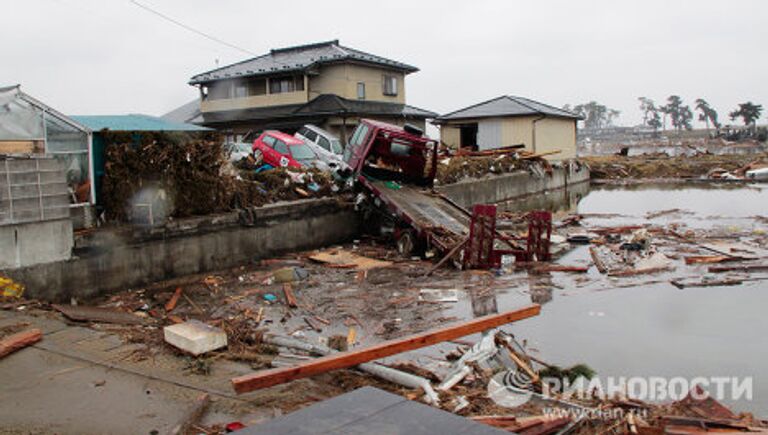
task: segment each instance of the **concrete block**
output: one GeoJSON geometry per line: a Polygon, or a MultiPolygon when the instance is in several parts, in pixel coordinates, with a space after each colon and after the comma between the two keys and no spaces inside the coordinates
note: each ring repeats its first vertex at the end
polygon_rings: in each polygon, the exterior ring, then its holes
{"type": "Polygon", "coordinates": [[[167,326],[164,329],[164,338],[166,342],[180,349],[196,356],[210,351],[227,346],[227,337],[225,332],[219,328],[211,326],[196,320],[191,320],[183,323],[167,326]]]}

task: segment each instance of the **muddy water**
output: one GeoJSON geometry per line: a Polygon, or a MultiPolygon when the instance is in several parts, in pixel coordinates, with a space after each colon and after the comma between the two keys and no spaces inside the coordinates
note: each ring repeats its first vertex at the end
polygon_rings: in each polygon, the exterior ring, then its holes
{"type": "MultiPolygon", "coordinates": [[[[601,376],[682,376],[689,378],[700,376],[753,377],[754,399],[737,401],[736,407],[764,416],[768,415],[768,281],[757,281],[734,287],[695,288],[679,290],[666,282],[651,284],[639,283],[631,287],[601,291],[597,288],[587,291],[574,290],[566,281],[561,289],[553,289],[552,300],[544,304],[542,316],[516,325],[515,331],[548,359],[564,365],[585,362],[594,367],[601,376]]],[[[654,223],[683,223],[696,228],[761,229],[767,226],[750,218],[756,215],[768,215],[768,185],[754,185],[744,187],[670,184],[594,188],[577,205],[578,212],[588,214],[619,213],[620,217],[590,218],[596,222],[615,225],[644,222],[647,215],[658,211],[679,208],[682,212],[649,219],[654,223]]],[[[560,263],[571,264],[587,258],[586,248],[580,247],[566,255],[560,263]]]]}
{"type": "MultiPolygon", "coordinates": [[[[516,274],[496,279],[510,281],[506,288],[497,291],[495,303],[500,311],[522,305],[532,299],[543,304],[542,315],[516,324],[510,328],[519,338],[527,340],[533,354],[563,367],[583,362],[595,368],[602,380],[609,376],[718,377],[752,377],[754,387],[752,400],[728,401],[737,409],[768,418],[768,281],[747,282],[741,286],[679,289],[668,283],[672,275],[680,276],[680,271],[639,277],[609,278],[601,275],[592,267],[586,276],[555,274],[548,278],[529,278],[516,274]]],[[[768,216],[768,185],[735,186],[691,184],[662,184],[613,187],[592,187],[591,191],[566,194],[560,208],[587,214],[587,226],[653,223],[662,225],[683,224],[693,228],[712,228],[727,231],[768,231],[768,224],[752,218],[756,215],[768,216]],[[653,213],[671,209],[681,210],[655,217],[653,213]]],[[[557,261],[563,264],[590,264],[587,247],[579,246],[557,261]]],[[[472,316],[472,300],[467,296],[448,310],[457,315],[472,316]]]]}

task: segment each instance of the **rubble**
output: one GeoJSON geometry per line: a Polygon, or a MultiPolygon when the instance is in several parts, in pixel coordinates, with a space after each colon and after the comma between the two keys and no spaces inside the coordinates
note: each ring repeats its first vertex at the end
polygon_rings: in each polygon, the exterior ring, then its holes
{"type": "Polygon", "coordinates": [[[739,170],[749,164],[753,164],[756,160],[768,163],[768,156],[762,156],[734,154],[725,155],[699,154],[692,156],[678,156],[672,157],[665,154],[648,154],[636,156],[588,156],[580,159],[590,167],[590,173],[593,179],[649,179],[712,178],[723,178],[722,174],[739,170]]]}

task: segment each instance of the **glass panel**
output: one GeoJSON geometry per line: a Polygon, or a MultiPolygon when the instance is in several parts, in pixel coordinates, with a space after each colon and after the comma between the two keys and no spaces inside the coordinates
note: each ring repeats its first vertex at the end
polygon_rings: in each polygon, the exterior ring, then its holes
{"type": "Polygon", "coordinates": [[[274,147],[275,151],[277,151],[277,152],[285,155],[289,154],[288,148],[285,142],[284,142],[280,140],[276,140],[274,147]]]}
{"type": "Polygon", "coordinates": [[[7,92],[0,94],[0,139],[5,140],[25,140],[36,139],[40,140],[44,139],[44,133],[42,112],[16,96],[16,88],[7,92]]]}
{"type": "Polygon", "coordinates": [[[324,149],[328,151],[330,151],[330,142],[324,137],[320,136],[319,138],[318,145],[322,147],[324,149]]]}
{"type": "Polygon", "coordinates": [[[271,136],[267,135],[265,135],[263,139],[262,139],[264,143],[273,148],[275,148],[274,147],[276,140],[276,139],[271,136]]]}
{"type": "Polygon", "coordinates": [[[292,157],[296,160],[312,160],[318,157],[312,149],[305,145],[292,145],[291,148],[291,153],[292,157]]]}

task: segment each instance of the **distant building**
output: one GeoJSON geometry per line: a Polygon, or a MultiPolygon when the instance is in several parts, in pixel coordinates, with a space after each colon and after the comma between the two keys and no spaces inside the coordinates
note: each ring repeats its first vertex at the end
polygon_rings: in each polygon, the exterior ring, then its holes
{"type": "Polygon", "coordinates": [[[555,160],[567,159],[576,157],[576,143],[577,121],[582,119],[576,114],[525,98],[510,96],[503,96],[437,117],[434,123],[440,127],[440,137],[442,142],[453,148],[468,147],[479,150],[484,150],[516,145],[524,145],[525,149],[537,153],[542,153],[557,150],[562,151],[548,158],[555,160]]]}
{"type": "Polygon", "coordinates": [[[189,103],[165,115],[169,119],[195,123],[220,130],[234,141],[240,141],[265,129],[276,129],[293,132],[305,124],[312,123],[338,135],[343,140],[350,134],[360,118],[370,118],[401,125],[408,123],[424,128],[426,119],[436,117],[436,113],[406,105],[405,76],[419,70],[410,65],[340,45],[338,40],[272,50],[264,55],[195,75],[188,83],[199,88],[200,96],[197,106],[189,103]]]}

